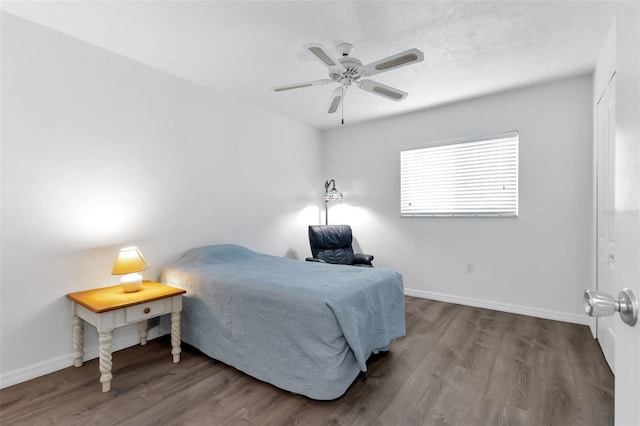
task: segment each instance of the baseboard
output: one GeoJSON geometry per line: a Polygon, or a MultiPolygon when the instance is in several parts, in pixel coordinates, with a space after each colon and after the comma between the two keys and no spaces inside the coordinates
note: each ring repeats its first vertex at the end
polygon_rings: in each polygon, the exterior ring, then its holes
{"type": "Polygon", "coordinates": [[[428,299],[494,310],[518,314],[547,319],[560,321],[584,325],[590,325],[590,317],[583,315],[578,315],[561,312],[546,310],[524,306],[471,298],[451,295],[420,290],[404,288],[405,295],[428,299]]]}
{"type": "MultiPolygon", "coordinates": [[[[14,370],[0,375],[0,389],[11,386],[57,371],[74,365],[73,352],[63,355],[25,367],[14,370]]],[[[118,339],[114,338],[112,344],[112,352],[114,352],[139,344],[139,336],[132,334],[118,339]]],[[[94,346],[85,348],[83,361],[88,361],[99,357],[99,347],[95,344],[94,346]]],[[[161,336],[159,326],[148,329],[147,339],[152,340],[161,336]]]]}

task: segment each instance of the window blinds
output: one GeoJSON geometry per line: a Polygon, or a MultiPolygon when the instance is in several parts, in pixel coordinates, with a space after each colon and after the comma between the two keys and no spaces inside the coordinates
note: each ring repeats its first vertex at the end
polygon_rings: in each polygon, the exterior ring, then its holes
{"type": "Polygon", "coordinates": [[[518,213],[518,132],[503,134],[469,140],[453,142],[425,148],[405,150],[401,152],[401,215],[434,217],[439,216],[498,216],[515,217],[518,213]]]}

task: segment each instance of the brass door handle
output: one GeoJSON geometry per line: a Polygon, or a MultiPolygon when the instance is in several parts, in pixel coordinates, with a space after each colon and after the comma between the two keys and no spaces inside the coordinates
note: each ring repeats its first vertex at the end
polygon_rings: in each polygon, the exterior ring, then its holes
{"type": "Polygon", "coordinates": [[[151,312],[151,308],[147,307],[146,307],[143,312],[146,314],[150,313],[151,312]]]}

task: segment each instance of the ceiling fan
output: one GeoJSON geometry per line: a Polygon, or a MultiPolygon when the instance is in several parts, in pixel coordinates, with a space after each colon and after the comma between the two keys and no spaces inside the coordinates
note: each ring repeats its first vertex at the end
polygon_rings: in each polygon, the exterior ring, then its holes
{"type": "Polygon", "coordinates": [[[415,48],[407,50],[365,65],[357,58],[349,56],[353,49],[353,44],[344,43],[337,46],[337,50],[341,55],[338,59],[334,58],[321,43],[311,43],[303,46],[329,70],[329,78],[306,82],[275,87],[273,91],[278,92],[307,87],[327,84],[335,82],[341,85],[333,91],[328,108],[328,113],[335,113],[342,103],[345,91],[354,84],[359,88],[366,91],[397,102],[406,98],[408,93],[392,87],[367,79],[360,78],[378,74],[423,61],[424,57],[423,52],[415,48]]]}

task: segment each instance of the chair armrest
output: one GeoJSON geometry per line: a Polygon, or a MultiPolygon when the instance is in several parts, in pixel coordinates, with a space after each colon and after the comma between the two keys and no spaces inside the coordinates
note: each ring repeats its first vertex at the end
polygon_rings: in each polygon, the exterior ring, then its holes
{"type": "Polygon", "coordinates": [[[327,263],[326,261],[318,258],[308,257],[305,260],[309,262],[323,263],[327,263]]]}
{"type": "Polygon", "coordinates": [[[354,256],[354,264],[361,264],[372,265],[372,260],[373,262],[374,256],[372,255],[364,254],[360,253],[355,253],[354,256]]]}

